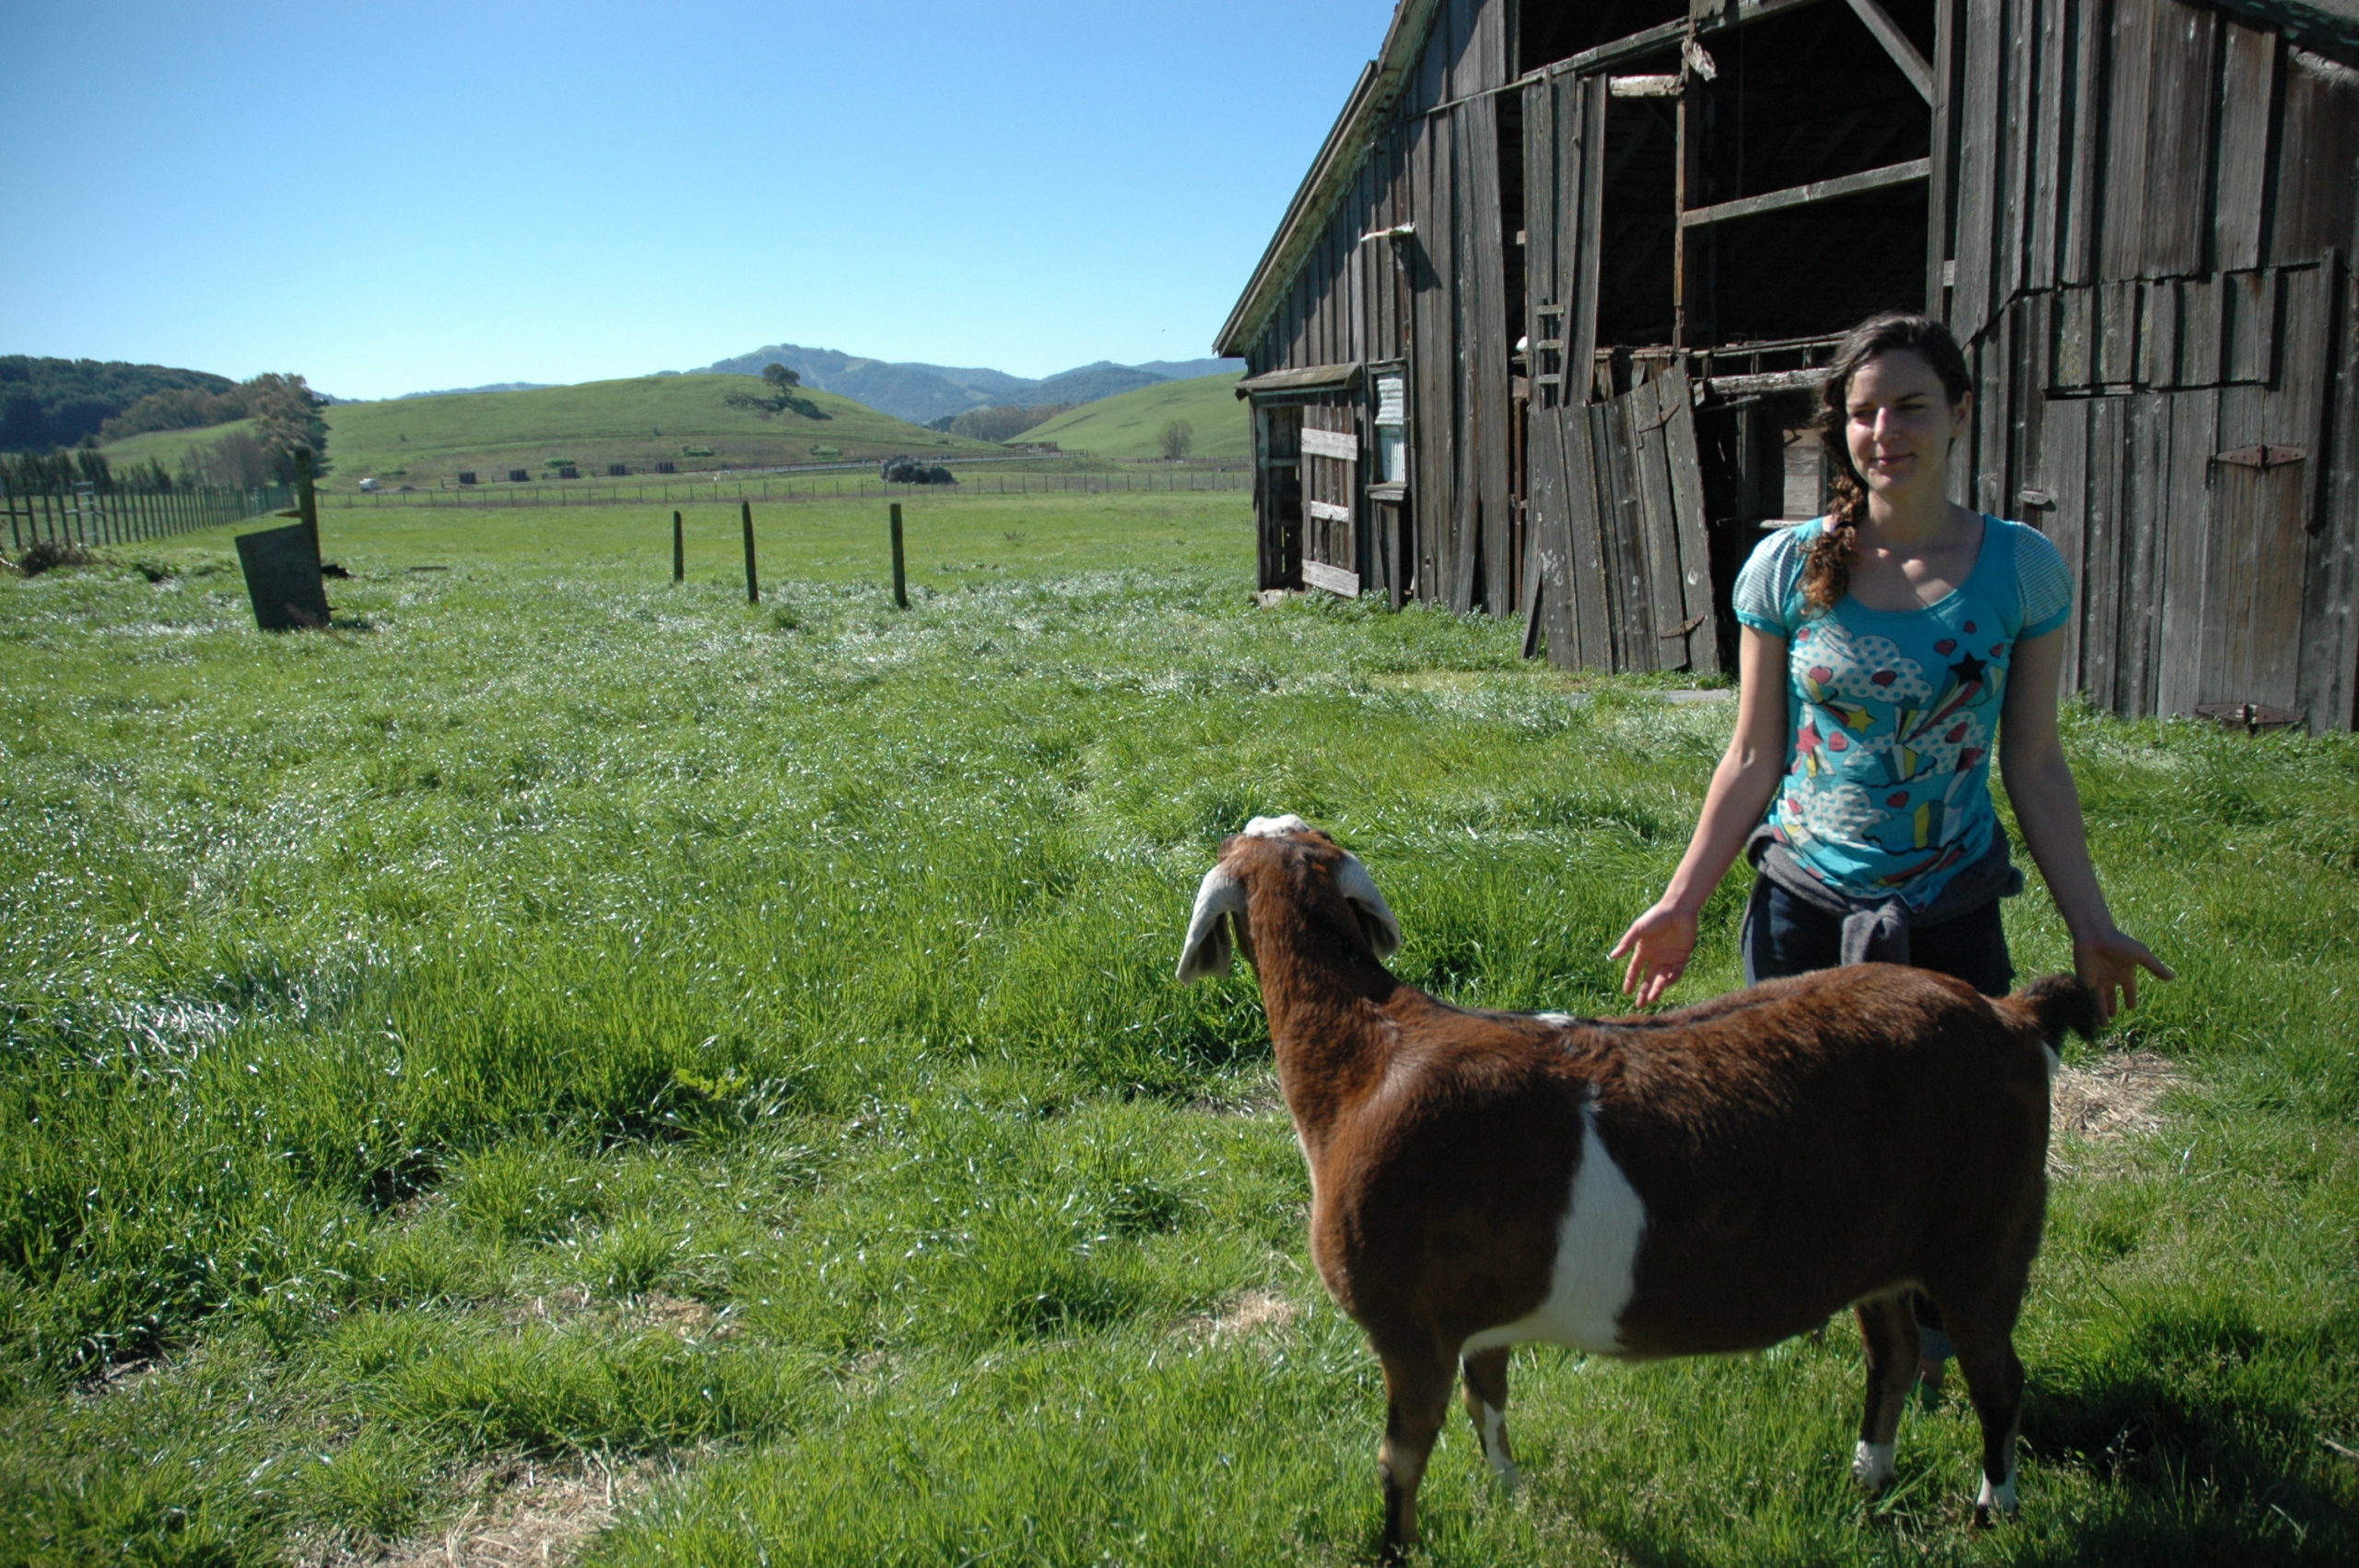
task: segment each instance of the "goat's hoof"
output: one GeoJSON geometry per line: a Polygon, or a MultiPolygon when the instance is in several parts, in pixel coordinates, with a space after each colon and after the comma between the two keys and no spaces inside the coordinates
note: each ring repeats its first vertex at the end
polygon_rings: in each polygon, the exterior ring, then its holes
{"type": "Polygon", "coordinates": [[[1986,1480],[1977,1502],[1975,1511],[1975,1527],[1978,1529],[1989,1529],[1999,1517],[2013,1518],[2018,1511],[2018,1502],[2014,1478],[2011,1475],[2005,1482],[1994,1484],[1986,1480]]]}
{"type": "Polygon", "coordinates": [[[1856,1483],[1870,1492],[1879,1492],[1891,1483],[1895,1474],[1894,1445],[1878,1445],[1863,1441],[1858,1444],[1852,1467],[1852,1475],[1856,1483]]]}

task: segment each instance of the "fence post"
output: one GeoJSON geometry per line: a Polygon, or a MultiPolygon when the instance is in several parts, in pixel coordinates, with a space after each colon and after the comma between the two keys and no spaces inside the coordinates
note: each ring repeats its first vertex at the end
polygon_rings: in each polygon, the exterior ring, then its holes
{"type": "Polygon", "coordinates": [[[317,503],[313,475],[313,455],[308,446],[298,446],[295,452],[296,479],[301,523],[307,533],[314,560],[321,557],[317,503]]]}
{"type": "Polygon", "coordinates": [[[891,503],[889,510],[889,525],[894,603],[898,607],[906,610],[908,606],[905,579],[904,535],[901,504],[891,503]]]}
{"type": "Polygon", "coordinates": [[[682,513],[675,509],[673,514],[673,579],[675,585],[684,581],[684,528],[682,513]]]}
{"type": "Polygon", "coordinates": [[[759,603],[759,597],[757,571],[755,538],[749,501],[741,500],[745,562],[747,595],[749,603],[759,603]]]}

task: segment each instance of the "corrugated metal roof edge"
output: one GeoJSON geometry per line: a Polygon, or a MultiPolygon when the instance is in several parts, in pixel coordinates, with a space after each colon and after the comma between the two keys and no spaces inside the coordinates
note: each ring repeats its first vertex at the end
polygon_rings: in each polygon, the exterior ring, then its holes
{"type": "Polygon", "coordinates": [[[1368,64],[1295,195],[1247,286],[1215,340],[1215,351],[1226,357],[1242,356],[1297,274],[1344,187],[1368,156],[1367,134],[1374,121],[1390,109],[1425,43],[1441,0],[1401,0],[1377,59],[1368,64]]]}

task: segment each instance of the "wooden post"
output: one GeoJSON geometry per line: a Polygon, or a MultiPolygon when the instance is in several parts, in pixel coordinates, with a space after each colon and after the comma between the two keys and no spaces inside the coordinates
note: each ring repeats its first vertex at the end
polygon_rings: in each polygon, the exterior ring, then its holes
{"type": "Polygon", "coordinates": [[[313,454],[307,445],[296,449],[295,461],[300,521],[307,532],[314,559],[321,558],[317,506],[313,473],[313,454]]]}
{"type": "Polygon", "coordinates": [[[684,528],[681,511],[675,509],[673,516],[673,554],[674,583],[684,582],[684,528]]]}
{"type": "Polygon", "coordinates": [[[749,501],[741,500],[741,508],[746,586],[749,603],[759,603],[759,597],[757,571],[755,538],[749,501]]]}
{"type": "Polygon", "coordinates": [[[894,602],[898,608],[907,609],[903,521],[900,503],[892,503],[889,509],[889,526],[894,602]]]}

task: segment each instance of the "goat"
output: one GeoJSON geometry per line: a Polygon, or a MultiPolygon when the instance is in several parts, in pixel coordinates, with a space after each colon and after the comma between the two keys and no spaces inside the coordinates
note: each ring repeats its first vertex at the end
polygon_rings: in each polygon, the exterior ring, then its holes
{"type": "Polygon", "coordinates": [[[1867,1352],[1866,1399],[1852,1473],[1872,1491],[1893,1479],[1895,1428],[1919,1361],[1911,1288],[1941,1305],[1982,1429],[1978,1525],[2016,1507],[2013,1450],[2025,1374],[2011,1340],[2044,1221],[2049,1081],[2063,1032],[2094,1033],[2095,1000],[2071,977],[2053,976],[1996,1000],[1953,978],[1905,966],[1869,964],[1783,979],[1657,1016],[1600,1021],[1459,1009],[1397,980],[1382,965],[1400,944],[1399,924],[1361,862],[1296,816],[1252,819],[1201,884],[1178,969],[1181,982],[1227,971],[1232,941],[1257,970],[1282,1089],[1310,1170],[1312,1257],[1332,1296],[1364,1329],[1382,1364],[1389,1403],[1379,1460],[1388,1558],[1416,1540],[1415,1498],[1458,1367],[1485,1458],[1505,1486],[1517,1480],[1505,1422],[1509,1345],[1541,1340],[1627,1360],[1761,1350],[1854,1307],[1867,1352]]]}

